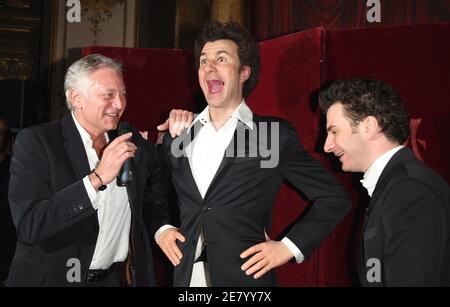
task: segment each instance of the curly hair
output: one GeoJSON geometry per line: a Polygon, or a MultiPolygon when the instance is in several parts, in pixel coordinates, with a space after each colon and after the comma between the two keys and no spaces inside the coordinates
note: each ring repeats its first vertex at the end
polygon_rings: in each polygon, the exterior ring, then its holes
{"type": "Polygon", "coordinates": [[[326,113],[331,106],[336,103],[342,103],[346,114],[354,126],[370,115],[376,118],[381,129],[384,134],[389,140],[402,144],[406,141],[410,133],[410,119],[400,98],[391,86],[381,81],[373,79],[354,78],[335,81],[327,88],[321,91],[319,98],[319,104],[321,109],[326,113]]]}
{"type": "Polygon", "coordinates": [[[224,39],[233,41],[238,46],[238,55],[240,63],[240,70],[242,70],[243,66],[249,66],[251,69],[251,73],[249,79],[244,83],[243,90],[243,96],[247,97],[256,86],[260,69],[260,57],[258,48],[255,40],[251,38],[247,30],[238,23],[233,21],[228,23],[220,23],[216,21],[208,21],[203,27],[195,42],[194,51],[195,52],[196,64],[197,70],[199,67],[199,62],[201,53],[203,48],[206,43],[224,39]]]}

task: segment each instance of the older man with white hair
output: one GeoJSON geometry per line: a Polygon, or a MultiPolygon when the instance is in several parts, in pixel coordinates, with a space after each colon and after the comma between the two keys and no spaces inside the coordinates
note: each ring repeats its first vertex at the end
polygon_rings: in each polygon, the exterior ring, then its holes
{"type": "MultiPolygon", "coordinates": [[[[159,175],[156,171],[156,146],[144,140],[140,134],[133,129],[119,136],[115,132],[127,104],[125,86],[120,63],[101,55],[88,55],[70,66],[65,77],[65,88],[68,107],[72,112],[60,121],[43,124],[22,130],[17,137],[11,165],[11,176],[9,198],[18,239],[17,249],[7,282],[8,286],[117,286],[133,284],[139,286],[155,286],[149,237],[147,232],[152,216],[151,208],[157,203],[164,202],[160,192],[159,175]],[[132,181],[126,187],[118,185],[115,179],[126,160],[131,159],[132,181]]],[[[167,125],[177,128],[192,120],[192,114],[184,111],[173,111],[167,125]]],[[[171,133],[178,133],[172,129],[171,133]]]]}

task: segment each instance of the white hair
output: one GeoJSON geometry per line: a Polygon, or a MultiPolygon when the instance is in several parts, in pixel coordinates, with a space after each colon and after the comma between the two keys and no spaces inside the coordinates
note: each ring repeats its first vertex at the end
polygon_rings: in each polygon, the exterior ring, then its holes
{"type": "Polygon", "coordinates": [[[65,76],[64,88],[65,92],[67,108],[71,111],[74,110],[69,96],[70,90],[76,89],[81,90],[81,81],[97,70],[103,68],[110,68],[122,75],[123,71],[123,65],[119,62],[105,56],[98,54],[91,54],[75,62],[69,67],[65,76]]]}

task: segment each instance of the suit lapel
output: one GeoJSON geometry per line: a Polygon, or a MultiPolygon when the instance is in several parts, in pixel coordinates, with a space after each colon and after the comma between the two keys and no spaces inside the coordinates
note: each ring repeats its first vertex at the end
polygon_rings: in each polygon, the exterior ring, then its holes
{"type": "Polygon", "coordinates": [[[402,164],[408,160],[415,159],[415,156],[409,148],[403,148],[397,152],[391,159],[386,166],[381,175],[377,183],[370,202],[368,209],[368,215],[373,208],[373,206],[377,203],[379,196],[380,198],[381,193],[386,185],[393,176],[393,174],[398,166],[402,164]]]}
{"type": "Polygon", "coordinates": [[[193,175],[189,162],[187,157],[183,156],[181,159],[180,163],[182,173],[184,174],[186,179],[186,183],[190,186],[191,189],[199,199],[202,199],[202,197],[194,178],[193,175]]]}
{"type": "MultiPolygon", "coordinates": [[[[133,128],[131,132],[133,133],[131,140],[137,147],[137,149],[135,153],[135,157],[130,160],[131,166],[131,175],[132,179],[130,183],[126,186],[128,197],[130,201],[130,205],[135,206],[140,205],[137,201],[138,190],[137,192],[138,187],[137,183],[141,180],[146,180],[146,178],[138,178],[139,173],[138,170],[138,165],[144,166],[141,162],[142,158],[143,151],[140,137],[138,131],[133,128]]],[[[108,132],[108,135],[111,143],[117,136],[117,130],[108,132]]]]}
{"type": "Polygon", "coordinates": [[[138,146],[134,159],[131,159],[131,164],[132,180],[126,187],[128,195],[129,198],[131,203],[135,206],[137,205],[136,199],[138,194],[137,191],[137,185],[138,177],[137,179],[138,174],[137,169],[137,165],[140,165],[140,161],[142,156],[141,152],[142,152],[141,146],[138,146]]]}
{"type": "Polygon", "coordinates": [[[63,138],[64,136],[64,144],[67,154],[74,169],[77,178],[82,178],[91,172],[86,152],[80,135],[76,127],[71,114],[69,114],[63,118],[61,123],[63,138]]]}
{"type": "Polygon", "coordinates": [[[183,138],[182,147],[181,149],[183,153],[181,157],[180,162],[181,171],[185,178],[186,178],[186,182],[194,192],[197,198],[203,199],[194,178],[192,170],[189,163],[188,155],[186,149],[190,143],[194,140],[198,132],[202,126],[201,122],[197,121],[191,129],[189,133],[182,136],[183,138]]]}
{"type": "Polygon", "coordinates": [[[245,155],[245,153],[248,153],[248,141],[246,138],[245,145],[245,150],[241,153],[240,149],[235,147],[237,135],[239,129],[245,129],[245,124],[240,121],[238,121],[233,137],[226,150],[220,165],[206,193],[205,198],[209,195],[220,182],[222,178],[224,178],[226,173],[235,161],[237,156],[245,155]],[[233,153],[233,156],[227,156],[227,153],[233,153]]]}

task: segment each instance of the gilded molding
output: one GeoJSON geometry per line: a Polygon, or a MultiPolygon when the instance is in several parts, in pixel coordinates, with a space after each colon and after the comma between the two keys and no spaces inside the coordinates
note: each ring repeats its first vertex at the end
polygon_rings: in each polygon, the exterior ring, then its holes
{"type": "Polygon", "coordinates": [[[91,23],[90,31],[94,34],[94,42],[98,35],[98,33],[103,30],[99,27],[100,23],[109,21],[112,17],[112,9],[117,5],[122,5],[126,0],[81,0],[82,12],[83,16],[87,15],[88,19],[91,23]]]}
{"type": "Polygon", "coordinates": [[[9,80],[13,79],[18,80],[28,80],[31,78],[33,69],[33,61],[31,60],[22,59],[0,58],[0,80],[9,80]]]}
{"type": "Polygon", "coordinates": [[[6,3],[6,7],[15,8],[30,8],[30,4],[31,0],[6,0],[5,3],[6,3]]]}

